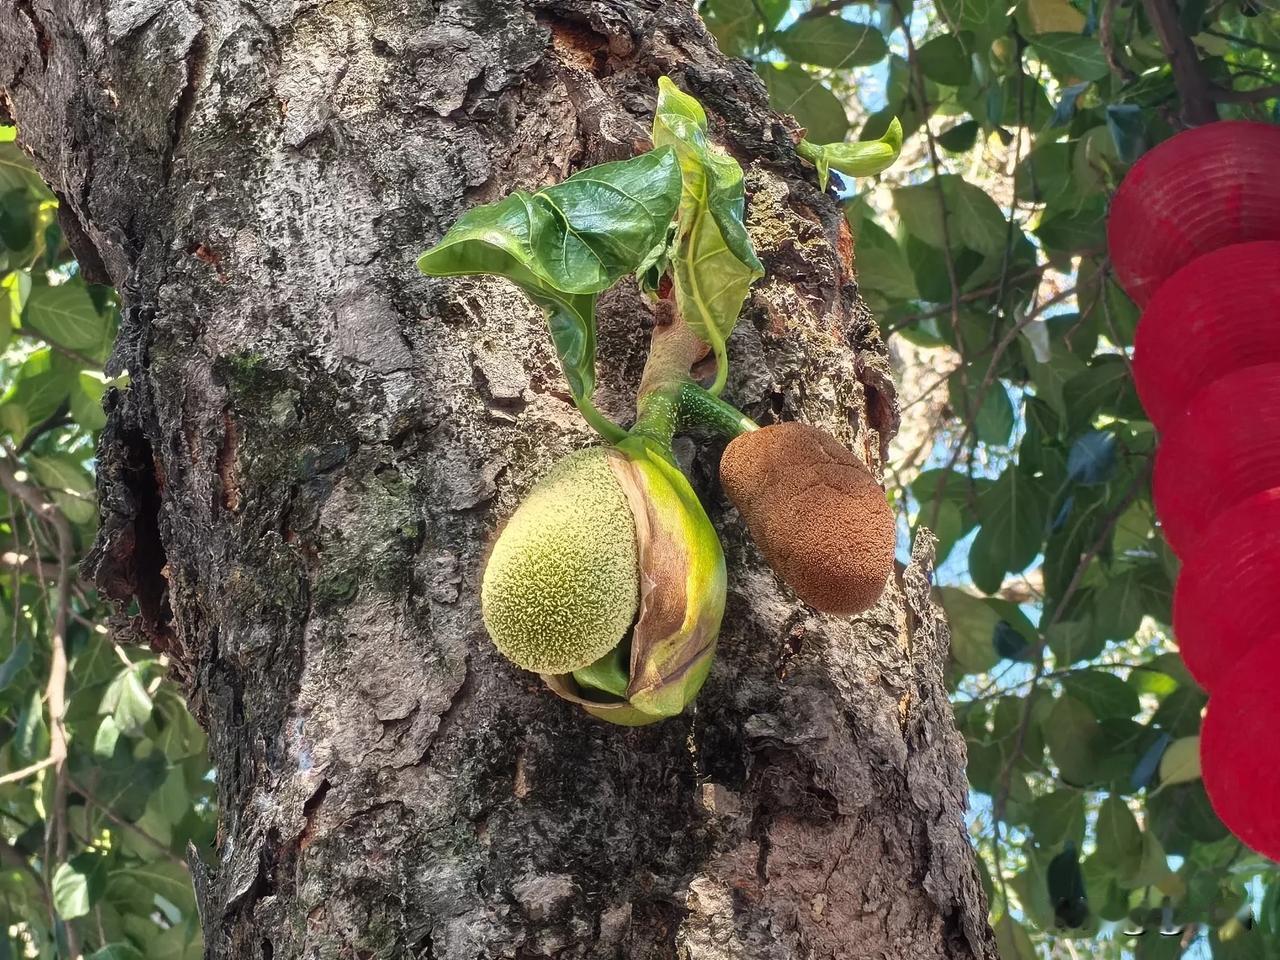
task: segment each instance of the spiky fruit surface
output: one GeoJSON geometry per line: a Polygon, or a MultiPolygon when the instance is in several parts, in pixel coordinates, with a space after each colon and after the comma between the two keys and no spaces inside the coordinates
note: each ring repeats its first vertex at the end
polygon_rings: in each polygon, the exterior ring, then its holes
{"type": "Polygon", "coordinates": [[[856,456],[823,430],[805,424],[785,422],[740,435],[727,446],[720,465],[721,484],[742,515],[753,538],[776,573],[813,607],[830,613],[851,614],[866,610],[878,600],[891,573],[895,546],[895,520],[881,488],[856,456]]]}
{"type": "Polygon", "coordinates": [[[1280,672],[1280,634],[1270,632],[1224,676],[1212,692],[1201,730],[1200,752],[1203,783],[1215,812],[1234,835],[1254,850],[1274,860],[1280,860],[1280,820],[1275,809],[1280,790],[1280,702],[1274,692],[1280,672]]]}
{"type": "Polygon", "coordinates": [[[531,490],[500,535],[486,566],[482,587],[482,602],[485,625],[498,650],[519,666],[540,673],[566,673],[590,665],[622,640],[634,621],[638,605],[639,578],[635,524],[630,505],[608,462],[619,455],[605,448],[590,448],[567,455],[531,490]]]}

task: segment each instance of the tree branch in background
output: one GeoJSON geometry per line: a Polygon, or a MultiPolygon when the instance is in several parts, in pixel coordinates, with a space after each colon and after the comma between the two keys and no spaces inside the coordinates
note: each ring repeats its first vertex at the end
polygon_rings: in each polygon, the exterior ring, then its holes
{"type": "Polygon", "coordinates": [[[1126,82],[1134,79],[1136,75],[1119,61],[1114,48],[1114,15],[1119,0],[1105,0],[1100,16],[1098,33],[1102,50],[1107,63],[1112,72],[1126,82]]]}
{"type": "Polygon", "coordinates": [[[1175,84],[1182,102],[1182,119],[1189,125],[1196,126],[1213,122],[1219,119],[1213,86],[1205,74],[1193,42],[1182,28],[1175,0],[1143,0],[1143,4],[1171,67],[1175,84]]]}
{"type": "Polygon", "coordinates": [[[1248,90],[1231,90],[1216,85],[1212,86],[1212,95],[1215,100],[1222,102],[1247,103],[1257,103],[1272,99],[1280,96],[1280,84],[1276,84],[1248,90]]]}

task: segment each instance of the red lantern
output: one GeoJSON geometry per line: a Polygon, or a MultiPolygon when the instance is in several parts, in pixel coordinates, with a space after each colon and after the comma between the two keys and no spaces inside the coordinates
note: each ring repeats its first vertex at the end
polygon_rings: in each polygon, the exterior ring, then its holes
{"type": "Polygon", "coordinates": [[[1216,814],[1238,839],[1254,850],[1274,860],[1280,860],[1280,815],[1276,814],[1280,796],[1280,699],[1274,690],[1280,674],[1280,633],[1272,632],[1261,641],[1221,679],[1212,694],[1202,727],[1200,748],[1203,783],[1216,814]]]}
{"type": "Polygon", "coordinates": [[[1280,485],[1245,500],[1215,517],[1180,571],[1174,595],[1173,612],[1174,634],[1186,665],[1201,686],[1212,692],[1220,678],[1228,674],[1259,640],[1274,635],[1280,620],[1280,485]]]}
{"type": "MultiPolygon", "coordinates": [[[[1280,126],[1246,121],[1222,121],[1182,132],[1147,152],[1126,175],[1112,202],[1108,223],[1108,249],[1118,282],[1140,306],[1145,306],[1165,279],[1193,259],[1224,246],[1255,240],[1280,240],[1280,126]]],[[[1224,296],[1231,292],[1231,277],[1222,277],[1221,292],[1224,296]]]]}
{"type": "Polygon", "coordinates": [[[1228,246],[1194,259],[1167,279],[1151,300],[1137,328],[1133,365],[1137,389],[1152,423],[1165,430],[1200,387],[1236,369],[1268,362],[1280,362],[1280,241],[1261,241],[1228,246]]]}
{"type": "Polygon", "coordinates": [[[1170,546],[1183,558],[1220,513],[1252,495],[1280,485],[1280,362],[1251,366],[1223,376],[1194,394],[1185,412],[1173,422],[1163,436],[1156,455],[1153,484],[1155,507],[1170,546]]]}

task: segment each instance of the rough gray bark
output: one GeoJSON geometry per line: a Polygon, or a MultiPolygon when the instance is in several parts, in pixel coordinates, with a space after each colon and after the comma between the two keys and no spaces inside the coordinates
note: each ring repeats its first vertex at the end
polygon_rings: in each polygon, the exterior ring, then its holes
{"type": "MultiPolygon", "coordinates": [[[[715,486],[716,448],[684,448],[726,545],[732,591],[717,665],[693,712],[649,729],[614,729],[585,717],[495,655],[480,624],[476,591],[486,542],[549,462],[590,439],[563,386],[540,316],[499,281],[428,281],[412,262],[468,205],[560,179],[579,166],[628,156],[645,145],[657,76],[666,71],[702,100],[748,171],[751,231],[767,270],[732,341],[734,372],[727,395],[760,419],[801,418],[831,427],[878,469],[897,411],[878,330],[856,295],[849,236],[836,204],[819,194],[749,69],[719,56],[687,2],[640,0],[0,0],[0,104],[57,194],[85,271],[120,287],[127,308],[112,367],[131,371],[132,387],[113,397],[100,457],[104,526],[92,566],[104,591],[138,605],[132,627],[169,654],[210,734],[222,805],[217,867],[198,882],[209,957],[991,958],[995,952],[965,822],[964,744],[953,728],[941,674],[948,634],[929,598],[929,542],[873,611],[852,621],[821,617],[798,605],[765,568],[715,486]]],[[[632,289],[602,303],[601,406],[625,421],[654,318],[632,289]]]]}

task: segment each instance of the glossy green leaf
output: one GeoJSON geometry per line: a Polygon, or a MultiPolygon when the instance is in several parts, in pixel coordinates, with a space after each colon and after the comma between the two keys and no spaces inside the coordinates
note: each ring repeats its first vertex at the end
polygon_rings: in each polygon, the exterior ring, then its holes
{"type": "Polygon", "coordinates": [[[1099,80],[1108,75],[1109,69],[1100,45],[1096,39],[1078,34],[1058,32],[1036,34],[1030,38],[1032,52],[1044,62],[1060,81],[1067,82],[1099,80]]]}
{"type": "MultiPolygon", "coordinates": [[[[496,203],[474,208],[462,216],[437,245],[419,257],[419,270],[430,276],[490,274],[510,279],[547,313],[551,333],[572,391],[584,414],[591,418],[590,398],[595,388],[595,296],[627,274],[635,272],[660,254],[680,197],[680,170],[674,150],[660,148],[632,159],[588,168],[563,182],[532,194],[520,190],[496,203]]],[[[608,427],[593,419],[593,425],[610,437],[608,427]]]]}
{"type": "Polygon", "coordinates": [[[23,324],[61,346],[77,350],[94,348],[101,339],[104,322],[90,298],[85,284],[80,279],[72,279],[56,286],[38,285],[31,290],[23,315],[23,324]]]}
{"type": "Polygon", "coordinates": [[[902,127],[896,116],[879,139],[818,145],[803,139],[797,146],[797,153],[814,164],[818,173],[820,189],[826,190],[831,169],[855,177],[873,176],[887,169],[899,156],[902,144],[902,127]]]}
{"type": "Polygon", "coordinates": [[[696,99],[680,91],[667,77],[659,80],[659,99],[653,127],[653,141],[658,148],[671,146],[678,156],[683,188],[679,205],[676,250],[673,260],[676,300],[682,316],[696,334],[711,346],[719,362],[714,393],[723,387],[727,373],[726,340],[736,324],[751,283],[764,273],[745,228],[743,172],[737,161],[709,141],[706,114],[696,99]]]}
{"type": "Polygon", "coordinates": [[[62,919],[70,920],[87,915],[103,894],[106,882],[106,857],[92,853],[83,853],[58,866],[53,876],[52,891],[53,905],[62,919]]]}
{"type": "Polygon", "coordinates": [[[108,687],[101,701],[99,712],[112,717],[117,728],[127,736],[139,736],[151,715],[153,702],[142,681],[137,665],[121,671],[108,687]]]}
{"type": "Polygon", "coordinates": [[[792,60],[816,66],[847,69],[871,65],[885,58],[889,47],[880,31],[869,25],[856,23],[837,16],[801,17],[797,22],[776,37],[777,46],[792,60]]]}

